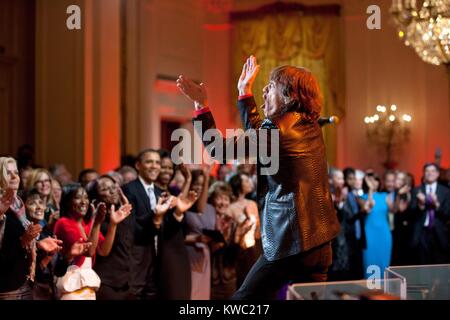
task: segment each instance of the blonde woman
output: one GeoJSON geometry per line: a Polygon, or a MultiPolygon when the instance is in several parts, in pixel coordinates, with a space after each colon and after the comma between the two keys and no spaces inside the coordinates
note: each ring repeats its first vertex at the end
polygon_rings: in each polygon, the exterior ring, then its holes
{"type": "Polygon", "coordinates": [[[52,231],[55,223],[59,218],[59,211],[57,208],[56,202],[53,195],[52,188],[52,178],[50,172],[43,168],[33,169],[33,171],[27,182],[26,190],[36,189],[39,193],[46,207],[45,213],[44,217],[46,218],[41,222],[42,227],[46,227],[52,231]]]}
{"type": "Polygon", "coordinates": [[[34,278],[36,259],[36,249],[44,250],[49,253],[54,253],[58,251],[62,242],[53,238],[48,238],[38,241],[35,240],[40,233],[42,228],[39,224],[35,224],[27,219],[23,202],[17,194],[20,183],[20,178],[16,162],[13,158],[5,157],[0,157],[0,300],[32,299],[31,289],[30,285],[34,278]]]}

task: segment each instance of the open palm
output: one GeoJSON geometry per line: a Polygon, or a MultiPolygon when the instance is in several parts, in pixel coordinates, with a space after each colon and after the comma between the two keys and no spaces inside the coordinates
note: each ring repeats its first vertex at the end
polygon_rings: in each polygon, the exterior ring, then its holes
{"type": "Polygon", "coordinates": [[[190,191],[187,196],[180,195],[177,199],[176,206],[178,211],[181,212],[185,212],[190,209],[197,199],[198,197],[197,193],[194,191],[190,191]]]}
{"type": "Polygon", "coordinates": [[[92,203],[91,205],[91,209],[94,214],[95,219],[94,222],[95,225],[101,224],[104,220],[106,216],[106,207],[105,203],[101,202],[100,202],[96,208],[95,207],[92,203]]]}
{"type": "Polygon", "coordinates": [[[196,102],[204,106],[208,105],[207,104],[207,94],[206,89],[203,83],[199,84],[197,84],[192,80],[181,75],[180,75],[178,79],[177,80],[177,86],[183,94],[194,102],[196,102]]]}
{"type": "Polygon", "coordinates": [[[246,61],[243,66],[243,67],[238,83],[238,87],[239,93],[240,95],[247,94],[251,93],[251,90],[256,77],[260,69],[260,67],[257,63],[256,59],[254,56],[250,56],[246,61]]]}
{"type": "Polygon", "coordinates": [[[39,241],[38,242],[37,244],[38,248],[48,253],[54,253],[62,249],[62,240],[59,240],[55,238],[48,237],[44,239],[39,241]]]}
{"type": "Polygon", "coordinates": [[[120,223],[128,217],[131,213],[132,209],[132,205],[130,204],[126,204],[121,206],[118,210],[115,210],[115,206],[113,205],[111,206],[110,221],[114,224],[118,224],[120,223]]]}

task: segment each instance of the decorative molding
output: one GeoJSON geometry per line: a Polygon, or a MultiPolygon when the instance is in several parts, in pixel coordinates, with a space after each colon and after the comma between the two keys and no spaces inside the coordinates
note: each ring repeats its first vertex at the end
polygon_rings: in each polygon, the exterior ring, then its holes
{"type": "Polygon", "coordinates": [[[337,4],[323,5],[316,5],[310,6],[297,3],[280,2],[276,2],[271,4],[266,5],[253,10],[238,11],[234,11],[230,13],[230,20],[237,20],[254,19],[264,15],[273,14],[294,12],[298,12],[304,15],[332,15],[341,16],[341,6],[337,4]]]}

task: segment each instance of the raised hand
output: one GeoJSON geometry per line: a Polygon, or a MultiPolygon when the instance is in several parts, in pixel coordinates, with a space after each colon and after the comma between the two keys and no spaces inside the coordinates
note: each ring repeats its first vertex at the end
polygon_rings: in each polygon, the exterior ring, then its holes
{"type": "Polygon", "coordinates": [[[122,205],[116,212],[114,204],[111,206],[110,219],[111,223],[116,224],[116,225],[120,223],[128,217],[131,213],[132,209],[132,205],[128,203],[124,205],[122,205]]]}
{"type": "Polygon", "coordinates": [[[375,192],[376,191],[375,182],[374,184],[374,179],[373,177],[365,176],[364,179],[369,189],[369,191],[375,192]]]}
{"type": "Polygon", "coordinates": [[[410,191],[410,187],[409,185],[405,185],[399,189],[398,194],[405,194],[409,192],[410,191]]]}
{"type": "Polygon", "coordinates": [[[190,209],[195,202],[198,198],[198,194],[194,191],[189,191],[188,195],[186,196],[181,195],[177,198],[176,199],[176,206],[178,213],[183,213],[190,209]]]}
{"type": "Polygon", "coordinates": [[[196,110],[208,105],[207,104],[207,94],[206,89],[203,83],[197,84],[192,80],[181,75],[177,80],[177,86],[183,94],[195,103],[196,110]]]}
{"type": "Polygon", "coordinates": [[[42,227],[38,224],[30,224],[25,231],[21,238],[21,241],[22,247],[27,248],[35,238],[39,235],[42,230],[42,227]]]}
{"type": "Polygon", "coordinates": [[[48,237],[44,239],[37,242],[37,247],[42,250],[43,250],[48,253],[52,254],[62,249],[62,240],[58,240],[57,238],[48,237]]]}
{"type": "Polygon", "coordinates": [[[178,167],[178,168],[185,179],[187,181],[191,181],[192,177],[191,171],[188,169],[184,163],[181,163],[178,167]]]}
{"type": "Polygon", "coordinates": [[[122,188],[118,185],[117,187],[118,193],[119,191],[120,201],[121,205],[129,204],[129,203],[128,199],[123,192],[122,188]]]}
{"type": "Polygon", "coordinates": [[[212,171],[213,165],[211,164],[205,164],[202,166],[202,170],[205,178],[208,177],[210,177],[211,169],[212,171]]]}
{"type": "Polygon", "coordinates": [[[239,91],[239,95],[244,95],[251,94],[254,81],[261,67],[257,63],[256,58],[252,55],[246,61],[243,66],[242,72],[239,79],[237,87],[239,91]]]}
{"type": "Polygon", "coordinates": [[[102,223],[104,220],[106,216],[107,209],[105,203],[101,202],[100,202],[97,207],[96,209],[93,204],[91,204],[91,208],[93,213],[94,213],[94,225],[98,225],[102,223]]]}
{"type": "Polygon", "coordinates": [[[0,217],[8,210],[13,203],[14,201],[14,192],[13,190],[8,188],[0,198],[0,217]]]}

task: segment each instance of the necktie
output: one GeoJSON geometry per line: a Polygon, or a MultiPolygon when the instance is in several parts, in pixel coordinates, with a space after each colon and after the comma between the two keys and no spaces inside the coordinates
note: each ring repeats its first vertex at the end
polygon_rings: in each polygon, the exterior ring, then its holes
{"type": "MultiPolygon", "coordinates": [[[[357,204],[355,196],[353,193],[354,192],[350,192],[348,196],[348,197],[352,211],[353,214],[358,214],[359,212],[358,204],[357,204]]],[[[359,218],[355,220],[355,236],[357,240],[361,239],[361,223],[359,219],[359,218]]]]}
{"type": "MultiPolygon", "coordinates": [[[[154,186],[152,183],[148,188],[148,193],[150,201],[150,205],[151,209],[155,214],[156,212],[156,197],[154,191],[154,186]]],[[[155,252],[156,256],[158,253],[158,236],[156,233],[154,237],[155,252]]]]}
{"type": "Polygon", "coordinates": [[[428,222],[428,228],[432,228],[434,223],[434,219],[435,211],[432,205],[433,205],[432,194],[433,194],[431,185],[429,185],[427,189],[428,189],[428,191],[426,197],[426,206],[428,222]]]}
{"type": "Polygon", "coordinates": [[[149,187],[148,188],[148,193],[150,201],[150,206],[152,211],[155,211],[156,207],[156,197],[154,191],[154,186],[153,184],[149,187]]]}

